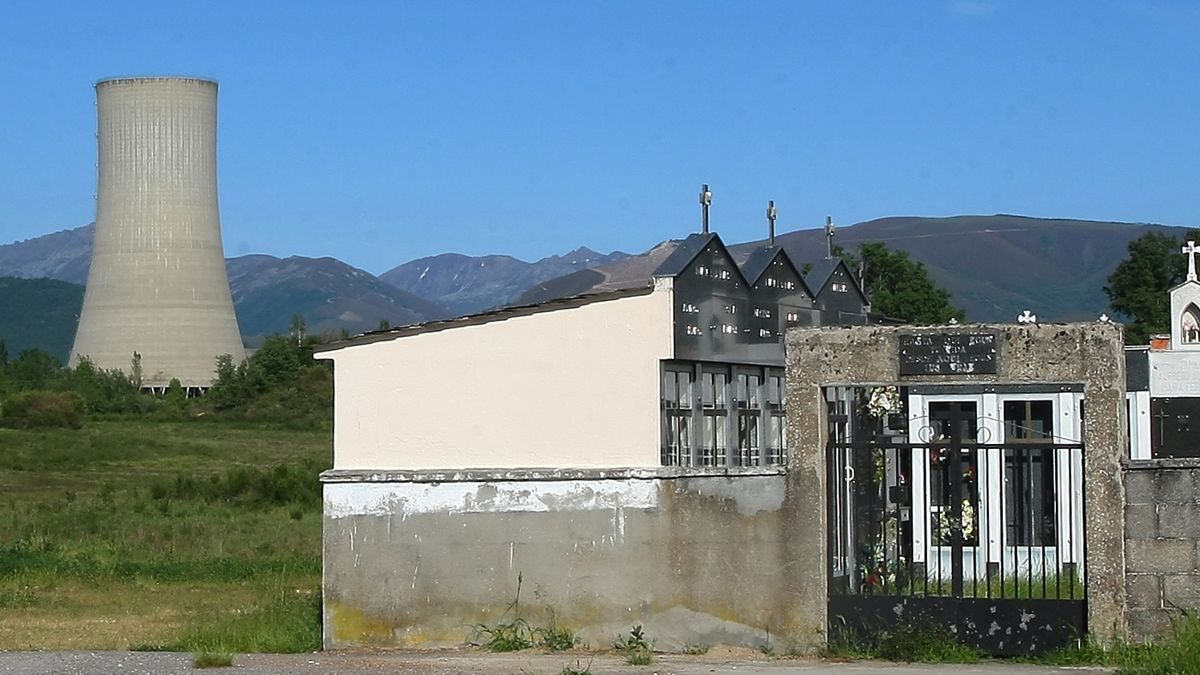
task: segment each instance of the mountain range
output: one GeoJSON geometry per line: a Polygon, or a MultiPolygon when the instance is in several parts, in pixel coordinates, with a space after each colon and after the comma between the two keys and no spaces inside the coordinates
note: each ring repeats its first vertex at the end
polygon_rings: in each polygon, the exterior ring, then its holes
{"type": "MultiPolygon", "coordinates": [[[[678,242],[669,239],[641,254],[600,253],[584,248],[529,263],[503,254],[474,257],[451,253],[409,261],[376,276],[335,259],[249,255],[226,260],[239,326],[251,346],[272,332],[287,332],[295,314],[304,316],[309,333],[357,333],[378,328],[384,320],[394,326],[476,312],[507,304],[534,302],[647,279],[678,242]]],[[[1087,320],[1109,310],[1102,289],[1115,265],[1126,255],[1128,242],[1151,229],[1181,236],[1185,229],[1158,225],[994,215],[939,218],[888,217],[839,228],[834,242],[849,250],[864,242],[880,241],[924,264],[935,282],[947,289],[972,321],[1010,321],[1024,309],[1031,309],[1043,320],[1087,320]]],[[[91,225],[0,246],[0,277],[45,278],[76,284],[85,283],[91,248],[91,225]]],[[[824,231],[817,229],[783,233],[776,238],[801,265],[823,259],[826,248],[824,231]]],[[[62,345],[69,345],[74,325],[58,318],[54,335],[46,334],[39,344],[65,358],[62,345]]],[[[28,287],[0,283],[0,307],[25,306],[14,294],[28,293],[28,287]]],[[[732,244],[734,256],[743,258],[764,241],[732,244]]],[[[0,340],[15,333],[10,318],[0,313],[0,340]]],[[[57,289],[59,303],[83,293],[78,289],[67,294],[57,289]]],[[[78,301],[66,311],[78,315],[78,301]]]]}

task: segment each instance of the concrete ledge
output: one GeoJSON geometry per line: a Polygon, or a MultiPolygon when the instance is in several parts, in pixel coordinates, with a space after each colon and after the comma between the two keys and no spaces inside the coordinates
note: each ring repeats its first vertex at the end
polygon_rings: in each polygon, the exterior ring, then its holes
{"type": "Polygon", "coordinates": [[[1200,458],[1159,458],[1157,459],[1143,459],[1135,460],[1127,459],[1123,462],[1125,470],[1132,471],[1139,471],[1165,469],[1200,469],[1200,458]]]}
{"type": "Polygon", "coordinates": [[[325,483],[439,483],[508,481],[618,480],[651,480],[714,477],[739,477],[784,475],[787,471],[783,465],[760,467],[683,467],[565,468],[475,469],[449,470],[411,470],[331,469],[320,474],[320,482],[325,483]]]}

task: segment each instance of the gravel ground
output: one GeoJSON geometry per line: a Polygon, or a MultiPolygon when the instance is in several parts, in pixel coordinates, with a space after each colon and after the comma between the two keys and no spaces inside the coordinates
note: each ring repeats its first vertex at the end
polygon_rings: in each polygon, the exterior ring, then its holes
{"type": "MultiPolygon", "coordinates": [[[[235,656],[233,667],[202,671],[215,675],[344,674],[409,673],[427,675],[458,675],[477,673],[501,675],[559,675],[567,665],[599,675],[707,675],[711,673],[737,673],[745,675],[780,675],[830,673],[837,675],[896,675],[928,672],[961,675],[1053,675],[1112,672],[1101,668],[1065,668],[996,663],[957,665],[896,664],[875,662],[842,663],[807,660],[754,658],[745,655],[657,656],[651,666],[629,667],[619,656],[559,653],[485,654],[473,651],[351,653],[351,652],[280,655],[256,654],[235,656]]],[[[172,675],[197,673],[190,654],[142,652],[0,652],[0,673],[16,675],[85,675],[115,673],[134,675],[172,675]]]]}

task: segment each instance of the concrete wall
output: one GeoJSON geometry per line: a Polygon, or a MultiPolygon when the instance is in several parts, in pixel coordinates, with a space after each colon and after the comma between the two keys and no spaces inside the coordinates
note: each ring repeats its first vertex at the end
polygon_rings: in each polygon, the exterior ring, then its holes
{"type": "Polygon", "coordinates": [[[1130,632],[1132,639],[1151,639],[1164,636],[1173,617],[1177,617],[1182,610],[1200,608],[1200,459],[1161,459],[1129,462],[1125,478],[1126,505],[1125,516],[1125,534],[1127,555],[1126,576],[1130,632]]]}
{"type": "Polygon", "coordinates": [[[339,469],[443,469],[448,468],[657,466],[660,462],[660,360],[673,357],[670,286],[647,293],[359,345],[317,354],[335,361],[334,468],[339,469]]]}
{"type": "Polygon", "coordinates": [[[784,475],[779,468],[698,470],[660,469],[478,472],[329,472],[325,473],[324,570],[324,641],[327,649],[364,645],[413,648],[455,646],[472,637],[474,626],[508,620],[521,578],[520,616],[536,626],[554,623],[577,632],[589,645],[602,649],[640,623],[657,649],[678,649],[687,644],[765,645],[769,631],[772,647],[787,648],[798,639],[796,584],[816,571],[796,565],[796,526],[812,516],[791,511],[784,475]]]}
{"type": "MultiPolygon", "coordinates": [[[[801,499],[798,511],[813,514],[796,528],[806,545],[794,563],[799,569],[821,570],[806,580],[799,589],[804,598],[824,598],[828,557],[826,542],[826,458],[827,424],[822,388],[831,384],[856,385],[896,384],[1083,383],[1086,408],[1084,421],[1087,591],[1089,631],[1101,642],[1126,635],[1124,572],[1125,552],[1123,528],[1124,500],[1122,462],[1126,449],[1123,336],[1121,326],[1106,322],[1091,323],[1028,325],[963,325],[920,328],[910,326],[808,329],[788,331],[787,342],[788,416],[789,445],[793,453],[789,469],[789,493],[801,499]],[[997,334],[997,374],[991,375],[899,376],[899,336],[904,334],[993,332],[997,334]]],[[[798,618],[812,631],[824,628],[827,620],[824,601],[803,603],[805,615],[798,618]]]]}

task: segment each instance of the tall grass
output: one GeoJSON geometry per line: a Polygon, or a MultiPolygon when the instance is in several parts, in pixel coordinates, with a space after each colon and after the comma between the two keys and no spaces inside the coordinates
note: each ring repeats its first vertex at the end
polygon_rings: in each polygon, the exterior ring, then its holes
{"type": "Polygon", "coordinates": [[[320,648],[319,600],[321,526],[319,472],[329,465],[331,438],[329,432],[267,429],[247,423],[154,420],[143,417],[93,419],[82,430],[0,430],[0,648],[62,646],[65,632],[71,631],[73,648],[117,648],[134,644],[172,647],[193,652],[301,651],[320,648]],[[130,622],[138,629],[114,644],[111,629],[89,641],[86,627],[128,620],[125,597],[135,593],[143,620],[130,622]],[[5,627],[23,626],[20,643],[4,643],[5,627]],[[170,617],[166,631],[161,616],[170,617]]]}
{"type": "Polygon", "coordinates": [[[1142,647],[1126,648],[1116,655],[1117,675],[1191,675],[1200,674],[1200,615],[1189,612],[1183,614],[1173,622],[1169,636],[1160,642],[1142,647]]]}
{"type": "Polygon", "coordinates": [[[165,650],[174,651],[229,653],[264,652],[279,653],[315,652],[321,648],[320,595],[305,589],[295,589],[282,586],[276,588],[267,604],[245,610],[230,610],[229,614],[205,617],[191,626],[175,641],[165,645],[165,650]]]}

